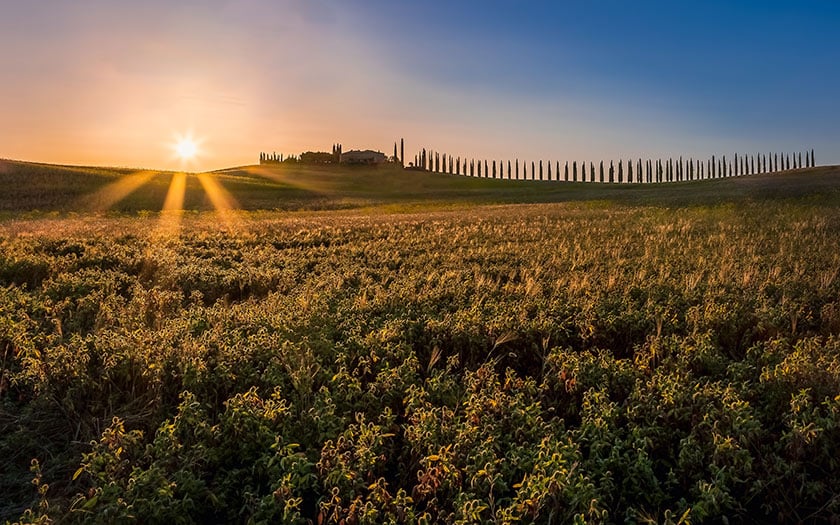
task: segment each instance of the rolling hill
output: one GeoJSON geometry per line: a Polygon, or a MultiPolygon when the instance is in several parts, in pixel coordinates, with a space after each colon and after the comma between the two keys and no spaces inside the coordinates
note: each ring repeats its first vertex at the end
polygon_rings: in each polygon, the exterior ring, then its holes
{"type": "MultiPolygon", "coordinates": [[[[230,194],[231,205],[244,210],[328,210],[378,208],[395,211],[483,204],[537,203],[600,200],[626,204],[675,205],[706,204],[754,199],[812,197],[833,202],[840,200],[840,167],[830,166],[726,179],[660,184],[603,184],[483,179],[406,170],[393,166],[361,167],[289,165],[285,166],[246,166],[216,171],[208,175],[230,194]]],[[[161,211],[175,173],[121,168],[67,166],[5,160],[0,160],[0,213],[109,211],[118,212],[161,211]]],[[[214,207],[197,174],[185,174],[183,208],[189,210],[210,210],[214,207]]]]}

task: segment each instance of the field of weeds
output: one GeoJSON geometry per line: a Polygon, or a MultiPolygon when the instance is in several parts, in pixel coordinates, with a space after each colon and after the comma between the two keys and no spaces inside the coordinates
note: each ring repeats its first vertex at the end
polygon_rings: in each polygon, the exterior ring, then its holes
{"type": "Polygon", "coordinates": [[[447,212],[283,214],[233,212],[222,221],[213,213],[191,213],[172,222],[163,214],[118,217],[66,216],[0,221],[0,518],[27,522],[474,523],[777,521],[832,521],[840,512],[840,207],[786,200],[672,207],[583,203],[488,206],[447,212]]]}

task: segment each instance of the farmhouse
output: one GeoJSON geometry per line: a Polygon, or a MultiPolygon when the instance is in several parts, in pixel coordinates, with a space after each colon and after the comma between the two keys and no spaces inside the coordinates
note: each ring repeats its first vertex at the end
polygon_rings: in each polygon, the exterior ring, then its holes
{"type": "Polygon", "coordinates": [[[387,158],[384,154],[378,151],[368,150],[352,150],[347,152],[342,152],[340,155],[340,162],[348,164],[377,164],[386,162],[387,158]]]}

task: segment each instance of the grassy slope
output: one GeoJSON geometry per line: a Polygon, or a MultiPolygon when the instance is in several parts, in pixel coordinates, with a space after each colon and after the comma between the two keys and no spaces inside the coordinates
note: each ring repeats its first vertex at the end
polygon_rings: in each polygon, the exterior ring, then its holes
{"type": "MultiPolygon", "coordinates": [[[[241,209],[320,210],[374,207],[390,211],[399,211],[478,204],[558,202],[588,200],[602,200],[628,204],[657,205],[708,204],[733,200],[815,196],[814,201],[840,201],[840,167],[823,167],[721,180],[646,185],[534,182],[481,179],[403,170],[388,166],[378,168],[292,165],[275,167],[251,166],[218,171],[213,174],[234,197],[241,209]]],[[[85,198],[135,172],[129,169],[61,166],[0,160],[0,187],[4,188],[0,201],[0,214],[9,215],[24,211],[86,211],[85,198]]],[[[161,210],[173,173],[156,171],[147,183],[110,208],[120,212],[161,210]]],[[[187,179],[184,209],[205,210],[213,208],[196,177],[190,174],[187,179]]]]}

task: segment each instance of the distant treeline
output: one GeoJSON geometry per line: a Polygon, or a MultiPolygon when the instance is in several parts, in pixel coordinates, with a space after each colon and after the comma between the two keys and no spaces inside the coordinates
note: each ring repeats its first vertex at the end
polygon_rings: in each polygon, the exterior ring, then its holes
{"type": "Polygon", "coordinates": [[[606,161],[567,161],[561,166],[560,161],[512,161],[480,160],[452,156],[423,148],[416,156],[409,167],[433,172],[484,178],[526,180],[615,183],[654,183],[686,181],[729,177],[762,173],[769,173],[816,166],[814,150],[792,153],[779,153],[735,154],[731,157],[714,155],[706,159],[685,158],[612,160],[606,161]]]}

